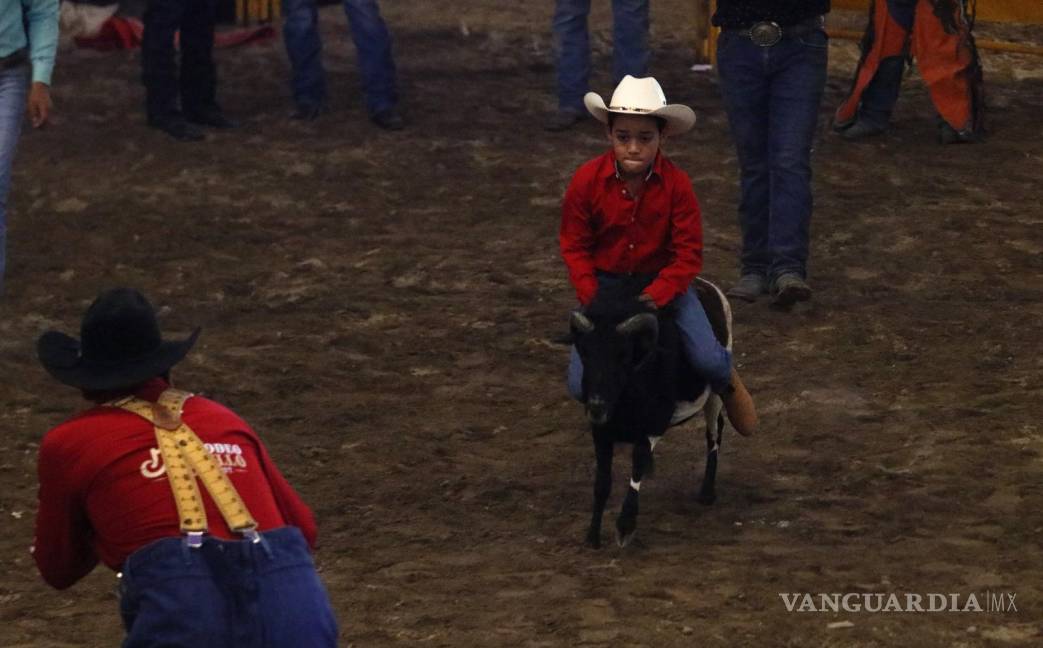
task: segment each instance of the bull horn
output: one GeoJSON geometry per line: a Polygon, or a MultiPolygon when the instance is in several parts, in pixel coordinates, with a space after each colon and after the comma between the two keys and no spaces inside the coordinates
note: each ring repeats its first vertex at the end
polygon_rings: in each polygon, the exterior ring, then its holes
{"type": "Polygon", "coordinates": [[[581,333],[589,333],[594,330],[594,325],[592,321],[582,313],[578,311],[574,311],[571,313],[570,322],[571,326],[577,331],[581,333]]]}
{"type": "Polygon", "coordinates": [[[619,324],[616,328],[617,332],[623,335],[628,335],[648,329],[654,338],[658,338],[658,321],[655,315],[651,313],[641,313],[631,317],[619,324]]]}

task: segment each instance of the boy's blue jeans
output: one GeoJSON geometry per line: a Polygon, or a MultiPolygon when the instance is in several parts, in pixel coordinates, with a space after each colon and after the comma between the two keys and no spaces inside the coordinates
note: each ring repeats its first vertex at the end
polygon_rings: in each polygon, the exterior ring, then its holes
{"type": "MultiPolygon", "coordinates": [[[[590,62],[590,46],[588,24],[591,0],[557,0],[552,23],[557,60],[559,109],[587,113],[582,98],[589,90],[590,62]]],[[[649,0],[612,0],[613,20],[613,79],[616,84],[627,74],[637,77],[645,77],[649,58],[648,40],[649,24],[649,0]]]]}
{"type": "MultiPolygon", "coordinates": [[[[392,55],[392,39],[380,12],[377,0],[342,0],[356,49],[362,87],[368,113],[373,115],[396,106],[398,102],[395,67],[392,55]]],[[[320,106],[326,102],[327,92],[325,73],[321,58],[321,47],[316,0],[282,0],[284,41],[292,69],[292,89],[295,102],[300,106],[320,106]]]]}
{"type": "Polygon", "coordinates": [[[305,539],[296,527],[284,527],[261,533],[262,541],[205,539],[200,548],[189,548],[181,536],[156,541],[136,551],[125,561],[122,572],[120,609],[127,635],[122,648],[291,648],[325,648],[337,645],[337,628],[327,594],[316,572],[305,539]]]}
{"type": "Polygon", "coordinates": [[[12,166],[17,144],[20,134],[26,102],[28,79],[27,68],[23,66],[6,70],[0,70],[0,295],[3,291],[6,257],[6,228],[7,200],[10,188],[12,166]]]}
{"type": "MultiPolygon", "coordinates": [[[[683,352],[694,370],[708,382],[715,393],[722,393],[729,387],[731,376],[731,352],[722,346],[715,336],[712,327],[698,298],[693,289],[689,288],[686,292],[678,296],[673,303],[676,310],[675,320],[680,334],[683,352]]],[[[570,395],[577,400],[583,401],[582,386],[583,368],[580,356],[573,345],[571,349],[567,377],[567,388],[570,395]]],[[[607,278],[599,274],[599,283],[604,282],[607,278]]]]}
{"type": "Polygon", "coordinates": [[[717,64],[721,90],[740,164],[740,189],[739,218],[743,236],[741,268],[743,274],[757,274],[773,280],[786,272],[806,277],[812,204],[811,181],[811,153],[826,76],[828,38],[823,30],[816,30],[799,37],[784,38],[773,46],[761,47],[742,34],[725,30],[717,44],[717,64]]]}

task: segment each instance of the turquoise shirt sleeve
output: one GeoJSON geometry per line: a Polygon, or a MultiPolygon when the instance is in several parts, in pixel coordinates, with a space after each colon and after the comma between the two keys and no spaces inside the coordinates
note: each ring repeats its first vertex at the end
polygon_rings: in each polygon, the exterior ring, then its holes
{"type": "Polygon", "coordinates": [[[29,52],[32,69],[32,81],[44,83],[50,85],[57,49],[59,30],[59,0],[22,0],[28,25],[28,33],[30,48],[29,52]]]}

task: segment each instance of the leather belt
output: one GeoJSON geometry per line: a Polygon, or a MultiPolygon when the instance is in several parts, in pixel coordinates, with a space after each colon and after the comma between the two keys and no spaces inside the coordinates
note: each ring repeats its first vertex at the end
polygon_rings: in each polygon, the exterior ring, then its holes
{"type": "Polygon", "coordinates": [[[28,60],[28,52],[25,47],[0,58],[0,70],[5,70],[15,68],[25,64],[28,60]]]}
{"type": "Polygon", "coordinates": [[[748,26],[731,28],[726,28],[722,31],[736,33],[748,38],[755,44],[762,47],[770,47],[785,39],[801,37],[824,27],[824,16],[815,16],[815,17],[790,25],[782,26],[772,21],[760,21],[748,26]]]}

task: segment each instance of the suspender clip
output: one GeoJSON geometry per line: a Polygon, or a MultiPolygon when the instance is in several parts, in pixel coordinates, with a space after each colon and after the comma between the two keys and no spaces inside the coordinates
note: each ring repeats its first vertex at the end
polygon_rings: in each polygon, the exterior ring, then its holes
{"type": "Polygon", "coordinates": [[[197,549],[201,547],[203,543],[203,538],[204,532],[200,531],[190,531],[186,533],[185,541],[188,548],[197,549]]]}

